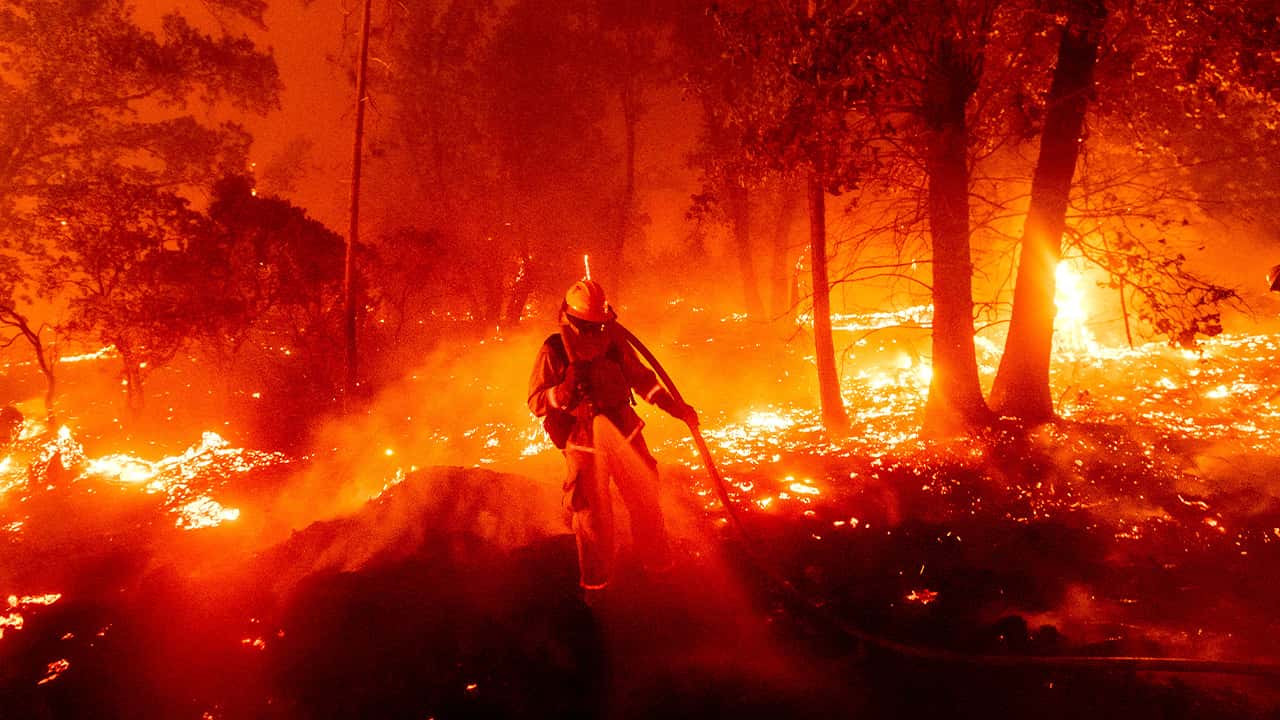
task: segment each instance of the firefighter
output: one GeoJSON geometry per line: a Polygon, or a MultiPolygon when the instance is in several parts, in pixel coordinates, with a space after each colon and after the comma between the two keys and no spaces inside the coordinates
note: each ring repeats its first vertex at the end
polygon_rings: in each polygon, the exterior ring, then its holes
{"type": "Polygon", "coordinates": [[[566,515],[577,539],[581,588],[588,604],[599,598],[610,582],[614,551],[613,521],[609,482],[615,485],[629,514],[634,548],[647,572],[662,572],[671,566],[671,555],[659,501],[657,464],[647,447],[641,431],[644,423],[633,408],[636,395],[692,426],[698,422],[695,409],[674,399],[616,330],[616,316],[599,283],[586,278],[573,284],[566,292],[560,313],[560,330],[546,339],[538,354],[529,384],[528,404],[534,415],[543,418],[546,430],[566,458],[568,474],[563,487],[566,515]]]}

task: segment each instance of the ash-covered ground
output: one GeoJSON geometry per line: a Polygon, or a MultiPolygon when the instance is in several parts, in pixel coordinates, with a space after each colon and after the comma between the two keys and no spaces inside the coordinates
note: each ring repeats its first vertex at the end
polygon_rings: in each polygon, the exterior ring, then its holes
{"type": "Polygon", "coordinates": [[[577,596],[574,548],[559,507],[560,463],[523,407],[523,378],[495,372],[498,356],[532,354],[540,337],[479,344],[462,360],[431,359],[421,378],[447,376],[471,393],[465,407],[406,409],[429,402],[412,376],[360,416],[321,428],[310,451],[247,450],[245,439],[194,434],[181,446],[123,451],[106,433],[33,427],[8,452],[0,484],[0,718],[167,717],[181,718],[432,717],[1277,717],[1276,677],[971,664],[970,656],[1144,656],[1226,661],[1263,673],[1280,661],[1276,568],[1280,566],[1280,373],[1270,335],[1226,335],[1191,353],[1157,346],[1118,350],[1093,347],[1059,356],[1054,375],[1063,422],[1035,428],[1001,427],[979,438],[924,442],[914,437],[928,377],[909,341],[880,333],[846,354],[845,389],[855,431],[847,438],[828,438],[817,425],[803,350],[766,354],[747,332],[721,326],[713,337],[689,329],[654,347],[697,407],[749,540],[730,523],[680,426],[648,410],[650,438],[662,467],[665,507],[680,559],[670,576],[647,577],[624,545],[617,585],[603,604],[588,609],[577,596]],[[952,652],[951,660],[921,659],[848,637],[850,629],[912,647],[952,652]],[[752,359],[727,374],[725,357],[752,359]]]}

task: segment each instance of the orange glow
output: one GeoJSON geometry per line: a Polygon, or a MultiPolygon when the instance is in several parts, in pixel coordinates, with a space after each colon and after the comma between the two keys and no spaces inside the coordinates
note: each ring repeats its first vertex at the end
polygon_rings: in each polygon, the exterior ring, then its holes
{"type": "Polygon", "coordinates": [[[938,592],[927,589],[914,589],[904,598],[909,602],[915,602],[923,605],[927,605],[936,600],[939,594],[938,592]]]}
{"type": "Polygon", "coordinates": [[[59,356],[59,363],[75,363],[112,358],[115,354],[115,348],[112,344],[95,351],[82,354],[59,356]]]}
{"type": "Polygon", "coordinates": [[[62,597],[62,593],[45,593],[47,594],[22,596],[14,595],[9,595],[7,599],[9,612],[0,616],[0,640],[4,637],[5,629],[20,630],[24,627],[25,619],[21,612],[34,606],[38,607],[51,605],[56,602],[62,597]]]}
{"type": "Polygon", "coordinates": [[[46,676],[36,684],[43,685],[56,679],[70,667],[70,662],[64,658],[56,661],[49,663],[46,670],[46,676]]]}
{"type": "MultiPolygon", "coordinates": [[[[64,468],[79,470],[72,482],[96,481],[136,487],[149,494],[165,495],[165,507],[176,516],[175,527],[191,530],[213,527],[238,519],[241,513],[239,508],[227,507],[210,496],[208,482],[225,481],[227,476],[290,462],[283,454],[251,451],[230,447],[228,442],[214,432],[204,432],[200,442],[182,453],[152,461],[129,454],[114,454],[88,458],[68,427],[62,426],[55,439],[41,448],[38,463],[49,463],[55,456],[64,468]]],[[[8,481],[0,468],[0,491],[14,487],[19,481],[14,475],[24,476],[26,473],[10,473],[8,481]]]]}
{"type": "Polygon", "coordinates": [[[1091,330],[1086,326],[1089,319],[1089,300],[1085,286],[1086,282],[1084,272],[1077,261],[1064,260],[1059,262],[1056,268],[1056,285],[1055,304],[1057,311],[1054,326],[1055,347],[1059,352],[1080,353],[1090,353],[1098,348],[1091,330]]]}

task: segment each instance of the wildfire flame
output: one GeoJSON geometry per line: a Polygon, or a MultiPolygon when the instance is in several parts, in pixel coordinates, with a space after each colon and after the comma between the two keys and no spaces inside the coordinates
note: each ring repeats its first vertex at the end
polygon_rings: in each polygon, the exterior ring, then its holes
{"type": "Polygon", "coordinates": [[[24,615],[20,612],[34,606],[48,606],[56,602],[62,597],[62,593],[45,593],[47,594],[22,596],[12,595],[8,596],[8,612],[0,617],[0,640],[4,637],[5,627],[14,630],[21,630],[25,622],[24,615]]]}
{"type": "Polygon", "coordinates": [[[37,685],[44,685],[56,679],[70,667],[70,662],[64,658],[47,664],[46,676],[37,683],[37,685]]]}
{"type": "Polygon", "coordinates": [[[1098,349],[1098,344],[1091,331],[1086,324],[1089,320],[1088,299],[1085,289],[1085,278],[1083,270],[1070,261],[1065,260],[1058,263],[1055,270],[1056,284],[1055,305],[1057,310],[1054,326],[1054,336],[1055,346],[1059,352],[1080,353],[1095,353],[1098,349]]]}
{"type": "MultiPolygon", "coordinates": [[[[113,454],[89,458],[68,427],[62,426],[52,440],[39,447],[33,462],[19,469],[11,456],[0,462],[0,495],[28,484],[31,477],[50,476],[55,471],[70,475],[69,482],[76,483],[94,481],[137,487],[147,494],[164,494],[166,508],[175,515],[175,526],[187,530],[215,527],[239,518],[241,509],[225,506],[209,495],[215,486],[224,485],[231,476],[290,462],[289,458],[281,453],[251,451],[233,447],[215,432],[204,432],[199,442],[179,454],[152,461],[129,454],[113,454]]],[[[18,521],[5,526],[12,531],[20,531],[22,523],[18,521]]]]}

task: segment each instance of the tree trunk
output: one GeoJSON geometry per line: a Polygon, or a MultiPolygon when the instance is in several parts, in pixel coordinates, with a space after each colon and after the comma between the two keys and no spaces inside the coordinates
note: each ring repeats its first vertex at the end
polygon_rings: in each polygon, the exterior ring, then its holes
{"type": "Polygon", "coordinates": [[[849,422],[843,403],[835,358],[830,318],[829,281],[826,261],[825,191],[816,172],[810,175],[808,186],[808,197],[810,220],[810,247],[813,290],[813,327],[820,396],[821,411],[825,428],[830,434],[842,434],[848,431],[849,422]]]}
{"type": "Polygon", "coordinates": [[[765,313],[759,289],[753,254],[751,248],[750,215],[750,195],[748,189],[739,185],[735,185],[729,188],[728,195],[732,226],[744,294],[744,307],[749,316],[759,318],[765,313]]]}
{"type": "Polygon", "coordinates": [[[522,318],[524,309],[532,290],[529,274],[533,264],[528,241],[524,234],[520,234],[518,242],[520,255],[517,261],[516,274],[512,283],[511,294],[508,302],[504,320],[504,325],[508,327],[514,327],[519,325],[522,318]]]}
{"type": "Polygon", "coordinates": [[[56,379],[53,367],[53,358],[41,339],[39,330],[33,329],[27,317],[13,308],[5,307],[0,310],[0,323],[14,327],[19,331],[31,347],[35,355],[38,367],[46,382],[45,402],[46,422],[51,425],[55,422],[54,402],[56,395],[56,379]]]}
{"type": "Polygon", "coordinates": [[[122,342],[118,341],[113,343],[120,354],[121,364],[121,372],[125,393],[126,407],[131,420],[137,420],[140,416],[144,406],[143,379],[142,369],[129,346],[122,342]]]}
{"type": "Polygon", "coordinates": [[[349,231],[345,250],[343,283],[345,352],[344,357],[343,410],[349,409],[348,402],[353,397],[357,383],[357,337],[355,283],[355,250],[358,240],[360,187],[365,108],[366,104],[366,74],[370,26],[371,0],[365,0],[363,9],[361,39],[357,69],[356,112],[353,148],[352,183],[350,197],[349,231]]]}
{"type": "Polygon", "coordinates": [[[791,309],[790,287],[791,279],[791,268],[788,262],[790,229],[794,221],[798,195],[790,184],[784,181],[780,184],[779,197],[779,213],[773,236],[770,270],[770,299],[772,316],[779,318],[789,314],[791,309]]]}
{"type": "Polygon", "coordinates": [[[1079,152],[1082,129],[1092,86],[1101,28],[1106,14],[1104,3],[1097,0],[1077,6],[1062,33],[1056,64],[1047,100],[1046,113],[1016,278],[1012,314],[1007,341],[991,394],[991,406],[1000,414],[1035,423],[1055,417],[1048,378],[1055,316],[1056,268],[1061,256],[1061,244],[1070,189],[1079,152]]]}
{"type": "Polygon", "coordinates": [[[624,123],[625,145],[624,188],[618,232],[610,249],[610,256],[602,274],[605,286],[615,304],[620,301],[624,274],[624,252],[628,239],[634,231],[635,221],[635,189],[637,128],[641,112],[637,88],[629,77],[622,85],[620,100],[624,123]]]}
{"type": "Polygon", "coordinates": [[[929,129],[926,164],[928,179],[928,208],[933,248],[933,297],[934,311],[932,337],[933,371],[925,413],[923,432],[932,435],[962,434],[990,423],[992,416],[982,396],[976,365],[972,292],[972,268],[969,227],[966,105],[977,84],[971,67],[950,42],[942,40],[931,67],[926,88],[925,119],[929,129]]]}

